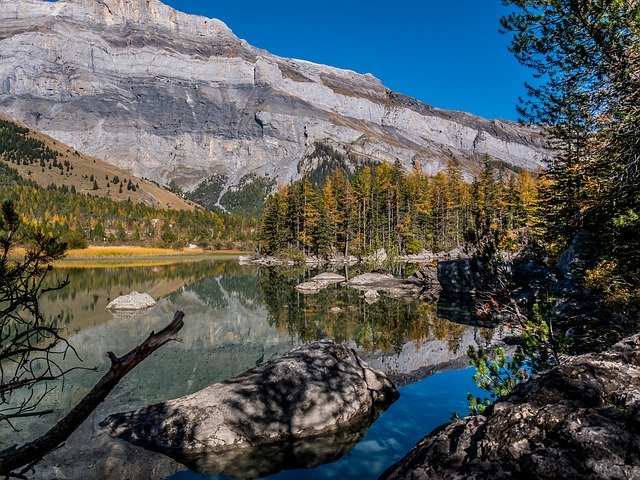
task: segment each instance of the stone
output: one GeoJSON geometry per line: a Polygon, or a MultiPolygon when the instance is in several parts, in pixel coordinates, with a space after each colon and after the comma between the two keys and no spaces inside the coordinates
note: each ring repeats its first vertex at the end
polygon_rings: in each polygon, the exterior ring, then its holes
{"type": "Polygon", "coordinates": [[[399,162],[407,169],[418,163],[428,175],[444,169],[452,159],[458,161],[468,180],[481,169],[478,160],[487,156],[517,168],[536,169],[542,167],[551,150],[541,128],[435,108],[386,88],[373,76],[304,61],[279,57],[257,48],[238,38],[222,21],[181,13],[157,0],[1,0],[0,5],[0,112],[82,151],[165,185],[174,180],[186,191],[193,191],[200,183],[216,175],[223,179],[222,192],[208,203],[215,205],[227,191],[241,184],[251,173],[272,178],[278,184],[309,174],[319,161],[309,157],[316,142],[328,143],[357,160],[348,165],[353,169],[361,160],[399,162]]]}
{"type": "Polygon", "coordinates": [[[311,282],[304,282],[295,286],[296,290],[306,294],[313,294],[317,293],[329,285],[321,282],[309,281],[311,282]]]}
{"type": "Polygon", "coordinates": [[[136,310],[143,310],[155,306],[156,302],[149,294],[132,291],[130,294],[117,297],[106,306],[107,309],[112,310],[127,310],[131,311],[136,310]]]}
{"type": "Polygon", "coordinates": [[[344,282],[345,277],[341,275],[327,272],[312,277],[309,281],[298,284],[295,288],[302,293],[315,294],[333,284],[344,282]]]}
{"type": "MultiPolygon", "coordinates": [[[[363,291],[375,291],[378,295],[383,294],[390,297],[397,298],[405,297],[418,298],[421,292],[421,286],[411,279],[403,279],[394,277],[393,275],[380,273],[365,273],[352,278],[345,284],[348,286],[363,291]]],[[[371,299],[375,298],[371,295],[371,299]]]]}
{"type": "Polygon", "coordinates": [[[238,261],[240,265],[255,265],[263,267],[286,266],[293,266],[297,263],[293,259],[279,257],[269,256],[261,256],[255,257],[241,256],[238,261]]]}
{"type": "Polygon", "coordinates": [[[377,264],[381,264],[385,262],[388,258],[388,254],[384,248],[382,248],[377,250],[371,255],[370,259],[373,263],[377,264]]]}
{"type": "Polygon", "coordinates": [[[530,290],[537,290],[547,291],[553,287],[557,281],[557,277],[544,266],[533,262],[528,262],[524,263],[513,264],[512,271],[513,282],[516,287],[523,288],[530,290]]]}
{"type": "Polygon", "coordinates": [[[436,266],[426,266],[414,273],[409,279],[421,288],[420,299],[427,301],[434,301],[438,299],[442,290],[441,286],[438,279],[438,270],[436,266]]]}
{"type": "Polygon", "coordinates": [[[368,304],[372,304],[376,302],[380,299],[380,296],[376,290],[367,290],[364,295],[365,299],[365,300],[368,304]]]}
{"type": "Polygon", "coordinates": [[[485,416],[468,417],[440,427],[422,440],[411,452],[381,475],[380,480],[475,479],[548,478],[640,479],[640,335],[635,335],[618,343],[604,353],[591,353],[571,358],[559,366],[516,387],[511,395],[488,409],[485,416]]]}
{"type": "Polygon", "coordinates": [[[252,258],[248,256],[239,256],[238,259],[238,264],[242,266],[250,265],[252,262],[252,258]]]}
{"type": "Polygon", "coordinates": [[[327,340],[296,348],[282,357],[264,363],[236,377],[212,385],[193,394],[133,411],[109,416],[101,425],[110,435],[148,449],[166,454],[186,464],[210,463],[206,459],[218,452],[246,450],[249,456],[252,448],[333,434],[370,424],[379,412],[397,398],[398,393],[394,385],[383,373],[368,366],[352,350],[327,340]]]}
{"type": "Polygon", "coordinates": [[[341,283],[347,279],[342,275],[330,272],[326,272],[317,275],[311,278],[311,281],[320,282],[331,284],[336,283],[341,283]]]}
{"type": "Polygon", "coordinates": [[[363,273],[352,278],[347,282],[351,286],[363,286],[378,285],[383,284],[387,282],[395,280],[394,276],[389,274],[375,273],[363,273]]]}
{"type": "Polygon", "coordinates": [[[474,292],[482,288],[482,280],[477,268],[475,268],[474,261],[470,259],[460,259],[439,262],[437,266],[437,275],[438,281],[444,292],[449,293],[467,293],[474,292]]]}

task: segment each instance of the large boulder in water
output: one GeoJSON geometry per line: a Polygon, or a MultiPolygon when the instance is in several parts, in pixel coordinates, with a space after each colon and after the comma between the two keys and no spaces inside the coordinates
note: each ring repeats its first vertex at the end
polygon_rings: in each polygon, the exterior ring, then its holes
{"type": "Polygon", "coordinates": [[[186,464],[208,464],[198,461],[198,456],[211,458],[211,453],[285,442],[289,444],[297,440],[335,433],[369,425],[381,410],[397,398],[398,393],[391,381],[381,372],[368,366],[352,350],[326,340],[295,349],[284,356],[256,367],[239,376],[210,386],[193,394],[130,412],[111,415],[102,424],[110,435],[173,457],[186,464]]]}
{"type": "Polygon", "coordinates": [[[421,291],[421,286],[412,279],[407,279],[397,278],[392,275],[384,273],[376,273],[374,272],[361,274],[350,279],[345,285],[365,292],[373,290],[379,294],[383,294],[393,298],[410,297],[417,298],[421,291]]]}
{"type": "Polygon", "coordinates": [[[118,297],[109,303],[106,308],[110,310],[127,310],[129,311],[142,310],[153,307],[157,302],[147,293],[140,293],[136,291],[132,291],[130,294],[121,296],[118,297]]]}
{"type": "Polygon", "coordinates": [[[402,460],[388,469],[380,478],[387,480],[468,479],[556,478],[587,479],[640,479],[640,335],[635,335],[615,345],[607,352],[577,356],[544,374],[518,386],[510,396],[489,408],[486,414],[462,419],[439,428],[424,439],[402,460]]]}
{"type": "Polygon", "coordinates": [[[459,260],[440,261],[437,266],[437,275],[438,281],[442,289],[446,293],[468,293],[477,291],[482,289],[483,283],[476,264],[473,259],[457,259],[459,260]]]}

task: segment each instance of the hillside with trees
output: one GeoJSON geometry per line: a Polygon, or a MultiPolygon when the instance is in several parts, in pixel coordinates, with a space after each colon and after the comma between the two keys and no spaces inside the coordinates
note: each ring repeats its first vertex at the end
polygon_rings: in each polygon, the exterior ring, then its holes
{"type": "Polygon", "coordinates": [[[135,203],[142,203],[152,207],[179,210],[193,210],[197,205],[150,181],[134,177],[128,172],[97,158],[86,155],[75,149],[34,130],[28,128],[8,118],[0,116],[0,161],[15,170],[22,178],[31,180],[42,187],[53,185],[93,196],[102,197],[117,201],[130,200],[135,203]]]}
{"type": "Polygon", "coordinates": [[[87,245],[124,244],[182,248],[192,243],[205,248],[225,249],[240,248],[251,238],[255,221],[247,218],[201,210],[172,210],[155,208],[129,200],[117,202],[109,199],[79,193],[73,188],[50,186],[44,189],[32,181],[22,179],[14,170],[0,164],[0,198],[12,200],[25,225],[38,229],[47,235],[59,238],[69,244],[70,248],[80,248],[87,245]]]}

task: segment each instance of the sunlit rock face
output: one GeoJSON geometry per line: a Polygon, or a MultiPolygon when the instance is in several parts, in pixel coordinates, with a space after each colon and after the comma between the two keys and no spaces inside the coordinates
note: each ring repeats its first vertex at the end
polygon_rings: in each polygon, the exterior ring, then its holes
{"type": "Polygon", "coordinates": [[[0,4],[0,111],[23,121],[76,148],[105,159],[132,172],[164,183],[174,179],[188,190],[212,174],[225,175],[228,187],[250,172],[284,181],[299,176],[306,166],[298,164],[315,142],[327,142],[361,160],[398,160],[407,168],[419,163],[430,174],[443,168],[451,158],[459,161],[468,176],[478,171],[485,155],[514,166],[536,169],[547,154],[546,142],[538,129],[521,127],[511,122],[487,120],[464,113],[440,110],[386,89],[374,76],[275,56],[239,40],[222,21],[177,12],[156,0],[3,0],[0,4]]]}

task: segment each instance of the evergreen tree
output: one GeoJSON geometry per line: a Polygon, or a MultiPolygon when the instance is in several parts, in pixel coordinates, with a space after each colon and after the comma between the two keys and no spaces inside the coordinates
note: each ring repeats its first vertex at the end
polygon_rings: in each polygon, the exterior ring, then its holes
{"type": "Polygon", "coordinates": [[[567,243],[578,229],[586,230],[599,248],[598,258],[610,276],[607,284],[637,286],[640,260],[640,153],[638,146],[640,131],[640,3],[629,0],[587,0],[583,1],[509,0],[504,2],[515,7],[514,12],[500,20],[504,30],[514,34],[510,48],[519,62],[533,69],[539,81],[537,85],[528,87],[529,98],[523,101],[519,111],[526,120],[543,123],[558,142],[559,155],[552,160],[547,172],[548,184],[541,191],[545,208],[546,236],[557,252],[567,243]]]}

